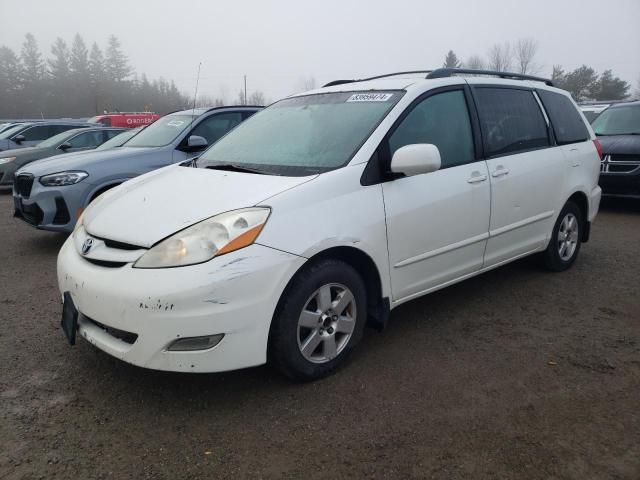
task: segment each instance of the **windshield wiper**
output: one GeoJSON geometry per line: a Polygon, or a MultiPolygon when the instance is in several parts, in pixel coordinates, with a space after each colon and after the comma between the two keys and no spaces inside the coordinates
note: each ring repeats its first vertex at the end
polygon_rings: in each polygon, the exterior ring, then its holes
{"type": "Polygon", "coordinates": [[[268,175],[276,175],[278,174],[262,171],[264,170],[254,169],[247,167],[229,163],[223,163],[219,164],[215,164],[206,166],[205,168],[210,169],[229,171],[245,173],[261,174],[268,175]]]}

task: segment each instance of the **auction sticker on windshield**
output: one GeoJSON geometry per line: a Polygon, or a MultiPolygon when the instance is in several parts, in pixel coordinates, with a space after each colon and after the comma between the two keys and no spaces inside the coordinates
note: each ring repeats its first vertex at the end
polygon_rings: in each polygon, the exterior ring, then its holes
{"type": "Polygon", "coordinates": [[[383,102],[387,101],[393,97],[394,93],[358,93],[360,94],[355,94],[348,98],[345,102],[383,102]]]}
{"type": "Polygon", "coordinates": [[[184,123],[184,121],[178,120],[173,120],[169,122],[168,121],[167,126],[168,126],[177,127],[175,128],[181,127],[184,123]]]}

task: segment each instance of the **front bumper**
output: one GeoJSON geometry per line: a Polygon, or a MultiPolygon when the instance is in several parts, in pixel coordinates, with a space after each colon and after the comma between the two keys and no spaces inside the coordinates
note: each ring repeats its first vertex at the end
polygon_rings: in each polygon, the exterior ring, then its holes
{"type": "Polygon", "coordinates": [[[17,168],[16,167],[15,162],[10,162],[8,163],[0,164],[0,187],[8,187],[12,186],[13,182],[14,174],[17,168]]]}
{"type": "Polygon", "coordinates": [[[270,323],[278,301],[288,281],[306,260],[301,257],[256,244],[202,264],[185,267],[161,269],[134,269],[130,263],[122,267],[114,268],[96,265],[80,256],[71,237],[63,245],[58,257],[58,281],[61,294],[68,290],[79,312],[79,335],[100,349],[131,364],[157,370],[192,372],[217,372],[265,364],[270,323]],[[166,351],[169,344],[179,338],[221,334],[226,335],[218,345],[208,350],[183,352],[166,351]]]}
{"type": "MultiPolygon", "coordinates": [[[[599,183],[605,196],[610,196],[631,197],[640,198],[640,164],[631,170],[632,165],[622,165],[630,171],[613,173],[615,172],[601,172],[599,180],[599,183]]],[[[612,163],[608,167],[615,166],[619,166],[612,163]]]]}
{"type": "Polygon", "coordinates": [[[35,177],[29,196],[23,196],[13,188],[14,208],[14,216],[21,219],[39,229],[64,232],[72,232],[79,214],[84,206],[84,202],[94,187],[93,185],[83,182],[73,185],[58,187],[43,187],[35,177]]]}

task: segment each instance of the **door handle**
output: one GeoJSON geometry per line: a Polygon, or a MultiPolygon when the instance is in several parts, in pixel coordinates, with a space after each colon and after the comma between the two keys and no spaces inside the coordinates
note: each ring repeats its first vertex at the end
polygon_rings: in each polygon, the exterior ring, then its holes
{"type": "Polygon", "coordinates": [[[498,166],[495,171],[492,172],[492,177],[496,178],[501,177],[508,174],[509,172],[509,170],[501,166],[498,166]]]}
{"type": "Polygon", "coordinates": [[[466,181],[471,184],[479,183],[487,180],[487,175],[483,174],[479,172],[473,172],[471,177],[466,181]]]}

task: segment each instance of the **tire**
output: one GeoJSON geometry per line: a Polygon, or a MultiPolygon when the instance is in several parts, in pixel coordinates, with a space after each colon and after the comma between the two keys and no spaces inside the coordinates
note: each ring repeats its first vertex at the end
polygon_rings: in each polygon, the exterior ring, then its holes
{"type": "Polygon", "coordinates": [[[295,381],[311,381],[327,376],[344,363],[361,338],[366,321],[367,311],[366,287],[358,272],[348,264],[340,260],[326,259],[312,264],[296,274],[283,294],[273,319],[269,342],[269,360],[286,376],[295,381]]]}
{"type": "Polygon", "coordinates": [[[551,238],[546,250],[543,254],[544,263],[547,269],[556,272],[564,271],[571,267],[577,258],[581,245],[581,240],[583,232],[584,224],[583,214],[579,207],[571,201],[568,201],[563,208],[553,228],[551,238]]]}

